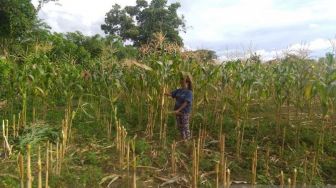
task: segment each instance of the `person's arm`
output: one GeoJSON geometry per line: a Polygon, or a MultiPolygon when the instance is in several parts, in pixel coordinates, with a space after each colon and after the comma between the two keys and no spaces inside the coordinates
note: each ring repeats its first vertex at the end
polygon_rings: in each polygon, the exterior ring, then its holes
{"type": "Polygon", "coordinates": [[[186,101],[184,102],[183,102],[181,106],[176,110],[175,111],[174,110],[175,114],[180,114],[181,112],[180,111],[185,108],[188,104],[188,102],[186,101]]]}
{"type": "Polygon", "coordinates": [[[188,92],[183,99],[184,99],[184,101],[180,107],[176,110],[174,111],[176,114],[180,114],[181,113],[180,111],[184,109],[189,103],[192,103],[192,92],[188,92]]]}
{"type": "Polygon", "coordinates": [[[165,92],[167,93],[164,93],[164,95],[174,98],[176,97],[176,94],[178,90],[177,89],[169,93],[165,92]]]}

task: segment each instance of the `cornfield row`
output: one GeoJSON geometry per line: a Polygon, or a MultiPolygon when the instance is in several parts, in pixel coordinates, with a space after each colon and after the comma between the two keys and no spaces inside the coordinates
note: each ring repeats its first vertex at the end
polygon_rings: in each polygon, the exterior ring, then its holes
{"type": "Polygon", "coordinates": [[[114,173],[119,175],[109,176],[100,185],[111,186],[118,181],[127,187],[141,187],[140,181],[145,183],[143,171],[151,174],[151,184],[200,187],[207,186],[228,187],[235,183],[289,185],[293,187],[301,185],[336,183],[336,174],[333,170],[336,151],[335,142],[336,75],[335,60],[329,55],[323,63],[291,57],[272,63],[264,64],[254,60],[228,62],[220,65],[204,64],[163,55],[147,57],[141,61],[113,62],[99,61],[81,65],[61,62],[55,63],[47,61],[41,54],[37,53],[26,57],[23,64],[14,63],[11,59],[1,60],[0,102],[1,118],[11,118],[2,122],[2,136],[4,161],[18,159],[18,168],[7,168],[6,174],[14,178],[21,187],[31,187],[35,184],[39,187],[48,187],[50,177],[61,177],[70,167],[66,165],[72,160],[82,133],[92,128],[91,136],[96,135],[104,144],[111,144],[109,156],[114,162],[109,169],[104,171],[104,175],[114,173]],[[173,101],[164,98],[163,93],[178,87],[179,74],[186,72],[192,75],[194,84],[194,100],[191,127],[193,139],[187,142],[175,142],[178,138],[174,125],[174,118],[169,112],[172,106],[173,101]],[[83,127],[86,123],[92,127],[83,127]],[[33,180],[32,176],[39,178],[33,180]],[[147,172],[147,168],[153,171],[147,172]]]}

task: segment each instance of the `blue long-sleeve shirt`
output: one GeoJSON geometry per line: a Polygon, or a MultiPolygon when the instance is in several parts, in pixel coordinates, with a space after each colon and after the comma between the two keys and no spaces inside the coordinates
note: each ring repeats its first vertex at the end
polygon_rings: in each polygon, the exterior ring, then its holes
{"type": "Polygon", "coordinates": [[[183,89],[181,88],[174,90],[171,94],[174,99],[175,97],[176,102],[175,103],[174,110],[176,110],[181,107],[181,105],[185,102],[187,102],[187,106],[182,109],[181,110],[182,113],[190,113],[191,111],[193,97],[192,95],[192,91],[187,89],[183,89]]]}

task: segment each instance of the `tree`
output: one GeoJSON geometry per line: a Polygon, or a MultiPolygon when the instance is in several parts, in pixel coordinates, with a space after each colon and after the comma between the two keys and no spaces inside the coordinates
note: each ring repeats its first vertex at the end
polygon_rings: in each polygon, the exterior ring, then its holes
{"type": "Polygon", "coordinates": [[[201,50],[196,50],[195,53],[199,55],[198,56],[202,59],[203,62],[209,62],[214,60],[218,58],[218,56],[217,56],[215,51],[211,50],[203,49],[199,49],[201,50]]]}
{"type": "Polygon", "coordinates": [[[43,5],[50,2],[55,2],[59,0],[38,0],[38,5],[36,9],[37,9],[37,11],[41,10],[41,9],[43,5]]]}
{"type": "Polygon", "coordinates": [[[73,61],[76,63],[81,64],[87,62],[90,58],[90,53],[85,49],[81,43],[81,42],[85,40],[81,34],[82,33],[76,32],[75,33],[71,33],[63,34],[56,33],[50,36],[49,42],[52,46],[52,49],[48,52],[47,56],[49,57],[51,61],[55,62],[62,61],[73,61]]]}
{"type": "Polygon", "coordinates": [[[37,20],[36,11],[30,0],[0,0],[1,7],[0,8],[0,37],[3,38],[9,38],[16,39],[20,37],[28,31],[32,29],[37,20]]]}
{"type": "Polygon", "coordinates": [[[113,5],[112,9],[106,14],[105,20],[105,24],[101,25],[101,29],[107,34],[120,36],[124,41],[128,40],[132,41],[135,46],[139,46],[146,43],[150,41],[154,33],[160,32],[164,34],[168,42],[174,42],[180,45],[183,45],[182,39],[179,35],[179,31],[185,31],[185,25],[183,17],[184,16],[180,17],[177,13],[178,8],[180,8],[180,3],[173,3],[167,6],[167,0],[152,0],[150,4],[145,0],[137,0],[135,6],[127,6],[122,9],[120,5],[117,4],[113,5]]]}
{"type": "Polygon", "coordinates": [[[184,54],[188,57],[197,61],[198,62],[204,63],[209,62],[214,62],[218,57],[215,51],[206,49],[198,49],[200,50],[190,51],[184,52],[184,54]]]}
{"type": "Polygon", "coordinates": [[[47,3],[50,1],[57,1],[55,0],[38,0],[39,4],[36,10],[31,0],[0,0],[0,47],[1,51],[0,53],[6,55],[9,51],[11,54],[15,54],[19,56],[32,46],[34,45],[34,41],[46,41],[50,34],[49,30],[51,28],[42,21],[38,19],[37,14],[39,8],[41,8],[43,3],[47,3]]]}

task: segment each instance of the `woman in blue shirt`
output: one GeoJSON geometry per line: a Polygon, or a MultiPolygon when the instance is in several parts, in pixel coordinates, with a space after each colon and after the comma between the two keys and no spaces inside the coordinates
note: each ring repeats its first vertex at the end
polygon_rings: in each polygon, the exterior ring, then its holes
{"type": "Polygon", "coordinates": [[[181,136],[183,140],[186,140],[190,138],[189,121],[192,104],[192,98],[193,100],[192,91],[192,82],[190,77],[188,76],[183,76],[180,81],[181,87],[182,88],[177,89],[170,93],[166,94],[166,95],[170,96],[176,100],[174,108],[174,112],[176,115],[176,119],[178,128],[180,132],[181,136]]]}

